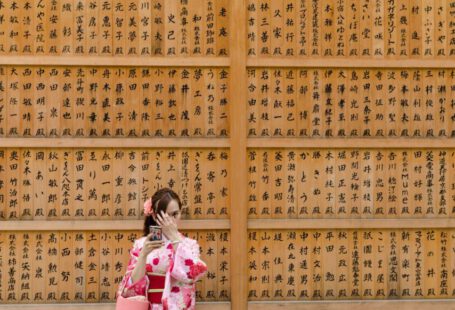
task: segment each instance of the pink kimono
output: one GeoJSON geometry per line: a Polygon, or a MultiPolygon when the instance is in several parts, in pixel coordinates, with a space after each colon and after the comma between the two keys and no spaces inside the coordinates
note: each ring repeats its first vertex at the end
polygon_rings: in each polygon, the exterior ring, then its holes
{"type": "MultiPolygon", "coordinates": [[[[170,310],[195,309],[195,282],[199,279],[203,277],[207,270],[206,264],[200,258],[199,244],[194,240],[183,236],[175,252],[171,242],[165,239],[165,244],[162,248],[154,250],[147,256],[146,263],[146,273],[152,273],[165,274],[165,284],[162,299],[162,304],[150,304],[150,310],[170,310]]],[[[146,275],[135,283],[131,283],[131,276],[144,243],[146,237],[142,237],[134,242],[134,245],[130,252],[131,256],[127,267],[127,271],[121,283],[117,292],[117,296],[122,293],[122,297],[142,296],[146,296],[146,289],[149,285],[149,277],[146,275]]]]}

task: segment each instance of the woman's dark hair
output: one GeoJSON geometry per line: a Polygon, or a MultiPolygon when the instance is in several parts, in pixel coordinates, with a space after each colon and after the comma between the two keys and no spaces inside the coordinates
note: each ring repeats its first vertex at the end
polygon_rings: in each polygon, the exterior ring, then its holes
{"type": "MultiPolygon", "coordinates": [[[[182,204],[180,199],[177,193],[175,193],[172,189],[166,188],[162,188],[155,192],[152,197],[152,208],[155,214],[160,214],[161,211],[166,212],[167,206],[172,200],[176,200],[178,204],[180,211],[182,208],[182,204]]],[[[145,237],[151,232],[149,226],[156,226],[158,225],[152,215],[145,216],[143,231],[145,237]]]]}

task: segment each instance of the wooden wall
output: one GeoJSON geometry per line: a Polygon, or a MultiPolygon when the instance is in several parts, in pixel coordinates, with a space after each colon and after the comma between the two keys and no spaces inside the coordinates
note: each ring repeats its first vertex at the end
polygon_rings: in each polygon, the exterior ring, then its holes
{"type": "Polygon", "coordinates": [[[455,177],[455,61],[455,1],[429,0],[338,0],[86,0],[2,0],[0,6],[0,307],[46,309],[52,307],[113,309],[114,293],[124,272],[131,242],[140,234],[143,202],[158,188],[168,186],[179,192],[185,204],[183,231],[198,240],[210,272],[196,287],[200,309],[277,309],[285,306],[292,309],[431,308],[455,309],[455,177]]]}

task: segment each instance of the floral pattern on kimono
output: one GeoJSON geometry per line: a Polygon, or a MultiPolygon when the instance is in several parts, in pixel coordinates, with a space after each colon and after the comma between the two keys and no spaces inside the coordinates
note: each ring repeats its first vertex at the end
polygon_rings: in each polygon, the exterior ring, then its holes
{"type": "MultiPolygon", "coordinates": [[[[190,310],[195,309],[195,304],[196,300],[195,295],[196,288],[194,283],[204,276],[207,270],[207,266],[200,258],[200,252],[198,243],[195,240],[181,236],[182,240],[179,244],[176,251],[170,241],[165,239],[165,245],[158,249],[154,250],[147,256],[146,263],[146,272],[161,273],[166,275],[165,285],[162,300],[162,304],[150,304],[150,310],[190,310]]],[[[149,286],[147,274],[132,284],[131,275],[135,267],[146,237],[142,237],[134,242],[133,248],[130,251],[130,259],[128,264],[126,273],[121,283],[117,292],[117,296],[122,293],[123,297],[146,296],[146,288],[149,286]]]]}

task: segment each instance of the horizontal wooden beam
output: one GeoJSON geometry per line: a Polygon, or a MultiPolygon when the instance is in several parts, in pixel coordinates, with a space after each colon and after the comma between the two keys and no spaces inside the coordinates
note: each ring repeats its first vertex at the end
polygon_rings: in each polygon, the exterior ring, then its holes
{"type": "MultiPolygon", "coordinates": [[[[363,310],[382,310],[386,309],[403,310],[432,310],[436,309],[455,310],[455,300],[427,299],[420,300],[370,300],[348,301],[339,300],[335,301],[304,301],[256,302],[248,302],[248,309],[253,310],[280,310],[284,309],[289,310],[363,310]]],[[[116,306],[112,303],[82,303],[80,304],[12,304],[10,305],[6,304],[0,305],[0,309],[23,309],[44,310],[51,309],[74,310],[114,310],[116,306]]],[[[197,302],[197,310],[226,310],[231,309],[230,302],[197,302]]]]}
{"type": "MultiPolygon", "coordinates": [[[[108,66],[113,67],[126,66],[124,67],[139,66],[174,67],[230,67],[230,58],[224,57],[120,57],[86,56],[70,56],[66,57],[58,56],[0,56],[0,65],[24,65],[47,66],[108,66]]],[[[288,67],[323,68],[327,67],[346,68],[453,68],[455,65],[455,61],[451,59],[439,60],[401,59],[348,59],[326,58],[291,58],[265,57],[263,58],[249,58],[247,61],[247,67],[288,67]]]]}
{"type": "MultiPolygon", "coordinates": [[[[73,310],[115,310],[115,303],[81,303],[79,304],[32,304],[0,305],[0,309],[15,309],[46,310],[50,309],[73,310]]],[[[230,302],[197,302],[197,310],[230,310],[230,302]]]]}
{"type": "Polygon", "coordinates": [[[0,56],[0,65],[55,66],[100,66],[117,67],[122,66],[126,67],[139,66],[168,67],[228,67],[230,64],[230,59],[226,57],[114,57],[80,56],[70,56],[66,57],[58,56],[0,56]]]}
{"type": "MultiPolygon", "coordinates": [[[[248,220],[248,229],[286,230],[289,229],[381,229],[444,228],[455,228],[455,218],[448,219],[444,218],[435,218],[429,219],[424,219],[252,219],[248,220]]],[[[55,220],[48,221],[38,220],[25,220],[23,221],[0,221],[0,231],[48,231],[52,230],[61,231],[72,231],[79,230],[83,231],[138,230],[142,230],[143,220],[67,220],[63,221],[55,220]]],[[[179,227],[184,230],[230,230],[230,220],[214,219],[212,220],[182,220],[179,227]]]]}
{"type": "MultiPolygon", "coordinates": [[[[143,220],[77,220],[57,221],[51,220],[47,221],[39,220],[30,220],[26,221],[0,221],[0,231],[82,231],[92,231],[133,230],[142,230],[143,224],[143,220]]],[[[179,225],[179,228],[183,230],[230,230],[230,224],[229,220],[215,220],[182,220],[179,225]]]]}
{"type": "Polygon", "coordinates": [[[450,300],[433,299],[429,300],[370,300],[348,301],[336,300],[338,301],[326,301],[292,302],[249,302],[248,307],[249,310],[280,310],[284,309],[289,310],[369,310],[382,310],[386,309],[395,310],[432,310],[436,309],[455,310],[455,300],[450,300]]]}
{"type": "Polygon", "coordinates": [[[441,228],[455,228],[455,218],[409,219],[363,219],[357,218],[359,219],[252,219],[248,221],[248,229],[286,230],[291,229],[402,229],[400,228],[406,229],[441,228]]]}
{"type": "MultiPolygon", "coordinates": [[[[99,148],[230,148],[230,143],[228,138],[154,138],[150,139],[142,138],[117,138],[113,139],[97,138],[61,138],[57,139],[51,138],[2,138],[0,141],[0,147],[10,147],[45,148],[49,147],[56,148],[69,148],[76,147],[99,148]]],[[[336,138],[330,139],[308,138],[310,139],[290,138],[274,138],[270,139],[258,138],[249,138],[247,142],[247,148],[302,148],[319,149],[323,148],[332,149],[343,149],[350,148],[361,149],[380,148],[391,149],[395,148],[400,149],[408,149],[455,148],[455,139],[384,139],[363,139],[359,138],[345,139],[336,138]]]]}
{"type": "Polygon", "coordinates": [[[249,138],[247,144],[248,148],[304,148],[319,149],[323,148],[334,149],[342,149],[351,148],[360,149],[381,148],[390,149],[394,148],[401,149],[418,149],[441,148],[455,148],[455,139],[441,139],[437,138],[431,139],[426,138],[422,139],[405,139],[401,138],[379,139],[373,138],[369,139],[357,138],[345,138],[347,139],[337,138],[324,139],[318,138],[309,138],[305,139],[297,138],[273,138],[269,139],[261,138],[249,138]]]}
{"type": "Polygon", "coordinates": [[[357,59],[329,58],[301,58],[291,57],[287,58],[283,57],[258,57],[256,58],[249,58],[247,61],[247,67],[293,67],[297,68],[301,67],[310,68],[325,68],[329,67],[340,68],[455,68],[455,59],[370,59],[357,59]]]}
{"type": "Polygon", "coordinates": [[[229,139],[225,138],[193,138],[189,139],[183,138],[114,138],[110,139],[102,138],[60,138],[56,139],[52,138],[2,138],[0,141],[0,147],[9,148],[24,148],[76,148],[80,147],[87,148],[229,148],[229,139]]]}

